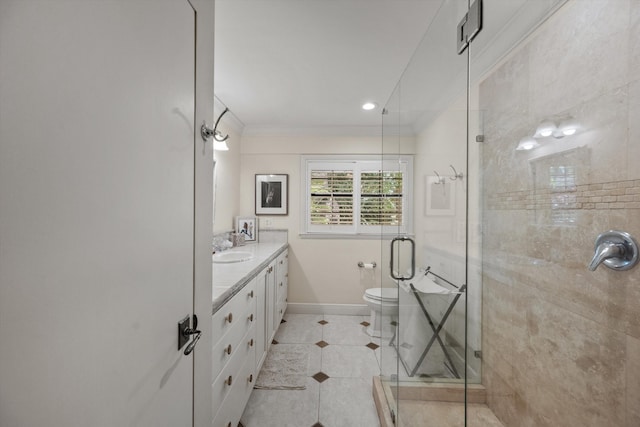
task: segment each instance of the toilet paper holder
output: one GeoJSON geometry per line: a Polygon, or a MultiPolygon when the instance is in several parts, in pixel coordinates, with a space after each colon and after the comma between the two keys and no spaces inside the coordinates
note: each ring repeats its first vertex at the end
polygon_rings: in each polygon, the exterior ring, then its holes
{"type": "Polygon", "coordinates": [[[371,269],[376,267],[377,265],[375,261],[374,261],[370,263],[364,263],[363,261],[359,261],[357,265],[361,268],[371,269]]]}

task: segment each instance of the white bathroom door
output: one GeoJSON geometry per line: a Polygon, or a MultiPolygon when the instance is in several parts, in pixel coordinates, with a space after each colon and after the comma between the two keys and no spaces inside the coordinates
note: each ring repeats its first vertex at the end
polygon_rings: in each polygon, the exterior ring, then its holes
{"type": "Polygon", "coordinates": [[[194,241],[194,158],[195,12],[187,0],[0,0],[0,426],[191,426],[193,414],[193,356],[184,356],[177,346],[177,321],[193,313],[194,241]]]}

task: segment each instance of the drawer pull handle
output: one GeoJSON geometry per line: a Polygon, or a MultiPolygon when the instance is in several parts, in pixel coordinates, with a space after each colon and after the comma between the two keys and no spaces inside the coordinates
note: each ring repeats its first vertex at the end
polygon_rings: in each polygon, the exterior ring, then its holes
{"type": "Polygon", "coordinates": [[[253,376],[251,373],[248,379],[248,382],[251,383],[253,382],[253,376]]]}
{"type": "Polygon", "coordinates": [[[231,375],[225,380],[225,384],[229,386],[231,386],[232,382],[232,377],[231,375]]]}
{"type": "Polygon", "coordinates": [[[254,296],[254,291],[252,290],[248,295],[248,297],[253,298],[254,296]]]}
{"type": "Polygon", "coordinates": [[[251,347],[255,344],[254,343],[253,337],[249,342],[249,346],[251,347]]]}
{"type": "Polygon", "coordinates": [[[228,355],[230,355],[232,351],[232,347],[230,343],[225,349],[224,352],[228,355]]]}
{"type": "Polygon", "coordinates": [[[252,313],[248,318],[249,321],[252,322],[253,322],[253,319],[254,317],[252,313]]]}
{"type": "Polygon", "coordinates": [[[279,264],[280,263],[281,266],[283,264],[283,260],[280,260],[279,264]]]}
{"type": "Polygon", "coordinates": [[[285,277],[288,278],[288,273],[287,274],[286,272],[285,277]]]}
{"type": "Polygon", "coordinates": [[[230,313],[225,317],[225,321],[229,322],[227,323],[232,323],[233,318],[232,313],[230,313]]]}

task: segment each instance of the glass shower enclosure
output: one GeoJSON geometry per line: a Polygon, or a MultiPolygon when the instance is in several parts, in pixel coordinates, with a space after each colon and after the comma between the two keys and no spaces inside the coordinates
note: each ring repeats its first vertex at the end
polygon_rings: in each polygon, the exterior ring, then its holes
{"type": "Polygon", "coordinates": [[[383,425],[480,426],[640,425],[640,315],[640,268],[616,270],[593,261],[597,236],[606,241],[612,229],[640,239],[640,173],[636,163],[640,156],[640,3],[632,0],[482,0],[483,26],[467,50],[459,54],[457,28],[474,2],[465,0],[444,0],[387,103],[382,116],[382,157],[388,163],[403,156],[413,157],[410,216],[395,235],[381,236],[383,286],[397,290],[397,301],[388,302],[389,336],[382,337],[380,380],[385,410],[383,425]]]}

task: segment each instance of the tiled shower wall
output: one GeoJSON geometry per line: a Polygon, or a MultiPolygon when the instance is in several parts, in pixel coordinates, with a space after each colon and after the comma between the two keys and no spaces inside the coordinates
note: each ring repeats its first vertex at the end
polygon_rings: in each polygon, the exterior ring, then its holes
{"type": "Polygon", "coordinates": [[[485,135],[480,162],[483,170],[483,383],[487,388],[489,406],[506,426],[640,426],[640,266],[623,273],[600,266],[594,273],[587,269],[597,234],[616,228],[640,237],[640,0],[572,0],[562,7],[480,84],[479,100],[485,135]],[[519,139],[533,134],[539,122],[549,119],[559,122],[570,115],[581,124],[577,134],[558,139],[551,137],[539,139],[540,147],[529,151],[515,151],[519,139]]]}

